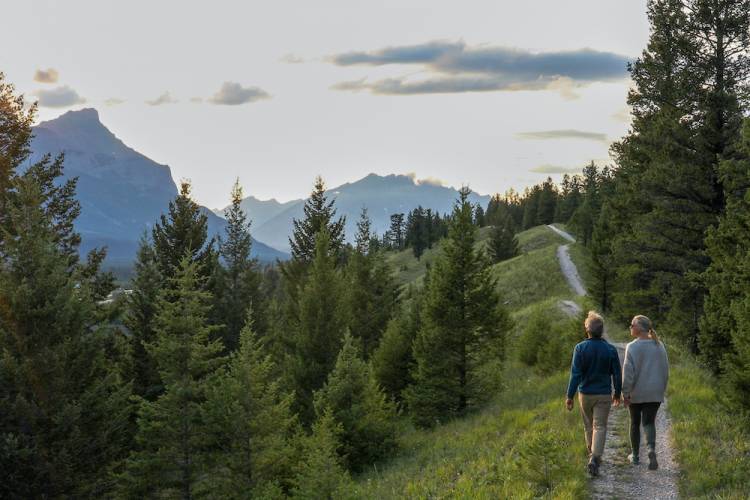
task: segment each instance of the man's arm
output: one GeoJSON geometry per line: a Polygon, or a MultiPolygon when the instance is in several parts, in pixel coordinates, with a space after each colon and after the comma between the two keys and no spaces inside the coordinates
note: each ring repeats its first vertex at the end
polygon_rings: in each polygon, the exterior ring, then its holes
{"type": "Polygon", "coordinates": [[[582,377],[581,368],[581,363],[579,347],[577,345],[574,350],[571,366],[571,370],[567,392],[567,399],[571,400],[577,391],[582,377]]]}

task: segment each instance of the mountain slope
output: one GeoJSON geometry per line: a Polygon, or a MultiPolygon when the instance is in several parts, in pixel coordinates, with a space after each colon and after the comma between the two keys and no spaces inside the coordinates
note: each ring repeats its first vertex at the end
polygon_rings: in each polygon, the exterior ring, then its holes
{"type": "MultiPolygon", "coordinates": [[[[34,162],[46,154],[65,153],[64,178],[78,177],[77,197],[81,204],[81,214],[75,224],[82,237],[81,253],[98,246],[108,246],[108,263],[126,264],[134,259],[140,236],[151,228],[161,214],[166,212],[169,201],[175,198],[178,192],[169,167],[157,163],[127,146],[100,122],[97,111],[92,108],[78,111],[70,111],[53,120],[41,123],[35,127],[30,161],[34,162]]],[[[271,261],[277,258],[285,259],[287,255],[254,240],[253,254],[262,260],[271,261]]],[[[208,217],[209,235],[222,234],[226,222],[207,209],[201,208],[208,217]]]]}
{"type": "MultiPolygon", "coordinates": [[[[346,229],[347,241],[352,241],[356,230],[356,224],[362,207],[366,207],[373,223],[372,230],[381,235],[390,227],[390,214],[402,212],[406,213],[421,205],[443,214],[450,211],[459,194],[456,189],[422,181],[416,181],[412,176],[391,174],[386,176],[370,174],[360,180],[327,190],[328,197],[335,200],[335,207],[339,216],[346,216],[346,229]]],[[[299,200],[274,217],[261,224],[255,226],[255,234],[258,238],[277,249],[289,251],[288,239],[292,232],[294,219],[300,219],[303,215],[304,200],[299,200]]],[[[490,197],[472,193],[469,198],[472,203],[481,203],[484,208],[488,204],[490,197]]]]}

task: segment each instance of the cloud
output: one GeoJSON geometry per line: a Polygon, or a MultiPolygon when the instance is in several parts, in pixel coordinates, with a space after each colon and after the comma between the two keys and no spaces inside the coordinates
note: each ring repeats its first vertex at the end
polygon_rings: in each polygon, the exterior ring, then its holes
{"type": "Polygon", "coordinates": [[[280,59],[280,61],[289,64],[300,64],[305,62],[307,61],[303,58],[294,54],[290,53],[283,55],[280,59]]]}
{"type": "Polygon", "coordinates": [[[563,130],[555,130],[539,131],[521,132],[517,133],[516,137],[521,139],[542,140],[573,139],[586,140],[590,140],[598,142],[608,142],[607,135],[603,133],[583,131],[571,129],[565,129],[563,130]]]}
{"type": "Polygon", "coordinates": [[[441,180],[437,178],[433,177],[429,177],[421,179],[418,179],[415,172],[409,172],[403,175],[407,176],[406,177],[410,178],[415,185],[427,185],[440,187],[445,186],[445,183],[441,180]]]}
{"type": "Polygon", "coordinates": [[[81,104],[87,101],[82,97],[73,89],[67,86],[61,86],[50,90],[40,89],[33,93],[38,97],[38,105],[44,107],[58,108],[72,106],[77,104],[81,104]]]}
{"type": "Polygon", "coordinates": [[[543,164],[532,168],[528,171],[535,173],[548,174],[563,174],[568,173],[570,174],[581,173],[583,167],[569,167],[559,166],[547,164],[543,164]]]}
{"type": "Polygon", "coordinates": [[[572,89],[596,82],[621,80],[627,77],[628,58],[622,55],[585,48],[579,50],[536,53],[518,48],[483,46],[470,48],[463,42],[434,41],[424,44],[385,48],[370,52],[350,52],[332,56],[328,61],[340,66],[379,66],[395,64],[420,65],[429,75],[425,80],[409,81],[405,78],[392,78],[369,83],[361,80],[336,84],[332,89],[354,91],[367,90],[376,94],[402,95],[407,94],[531,90],[556,90],[567,100],[578,97],[572,89]]]}
{"type": "Polygon", "coordinates": [[[229,82],[224,82],[219,91],[207,100],[213,104],[224,105],[239,105],[253,102],[258,100],[267,99],[271,97],[268,93],[258,87],[242,87],[239,83],[229,82]]]}
{"type": "Polygon", "coordinates": [[[57,83],[59,76],[58,71],[52,68],[46,70],[36,69],[33,80],[40,83],[57,83]]]}
{"type": "Polygon", "coordinates": [[[166,104],[170,104],[178,102],[178,100],[174,99],[171,95],[169,91],[165,91],[165,92],[155,99],[151,100],[146,100],[145,103],[152,106],[158,106],[166,104]]]}
{"type": "Polygon", "coordinates": [[[610,115],[612,119],[618,122],[625,123],[630,123],[632,119],[631,110],[630,106],[623,106],[623,107],[611,115],[610,115]]]}
{"type": "Polygon", "coordinates": [[[126,101],[125,100],[117,98],[109,98],[104,101],[105,106],[116,106],[124,103],[126,101]]]}

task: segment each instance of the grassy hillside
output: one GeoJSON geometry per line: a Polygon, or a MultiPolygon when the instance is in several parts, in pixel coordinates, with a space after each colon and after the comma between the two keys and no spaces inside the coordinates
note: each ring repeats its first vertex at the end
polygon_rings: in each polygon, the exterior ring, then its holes
{"type": "MultiPolygon", "coordinates": [[[[588,484],[584,473],[585,451],[581,438],[579,414],[564,410],[562,397],[568,377],[564,370],[545,375],[517,361],[518,335],[522,335],[527,317],[542,315],[553,328],[532,334],[556,335],[560,326],[571,321],[559,308],[559,299],[573,299],[556,260],[556,249],[564,240],[545,227],[538,227],[518,234],[522,255],[496,265],[492,269],[503,297],[516,322],[516,328],[509,342],[508,359],[501,373],[493,374],[500,378],[502,388],[488,398],[487,404],[464,418],[444,424],[432,430],[415,429],[405,417],[401,423],[398,454],[388,462],[376,465],[356,478],[356,486],[350,498],[538,498],[547,495],[553,498],[586,498],[588,484]]],[[[400,273],[403,283],[420,279],[425,273],[426,263],[435,258],[438,248],[434,248],[418,262],[409,251],[393,254],[389,257],[400,273]]],[[[489,229],[483,229],[478,245],[484,245],[489,229]]]]}

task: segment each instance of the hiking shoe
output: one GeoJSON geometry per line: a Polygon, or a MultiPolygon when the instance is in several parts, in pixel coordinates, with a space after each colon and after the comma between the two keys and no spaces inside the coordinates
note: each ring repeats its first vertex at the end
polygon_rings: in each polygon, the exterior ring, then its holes
{"type": "Polygon", "coordinates": [[[638,454],[632,453],[628,455],[628,461],[633,465],[638,465],[639,463],[639,458],[638,454]]]}
{"type": "Polygon", "coordinates": [[[648,456],[649,460],[648,469],[651,470],[657,470],[658,468],[658,464],[656,459],[656,455],[655,451],[651,450],[653,451],[649,451],[648,456]]]}
{"type": "Polygon", "coordinates": [[[600,459],[599,457],[591,457],[591,458],[588,464],[588,470],[589,474],[593,477],[595,477],[599,475],[599,471],[600,459]]]}

